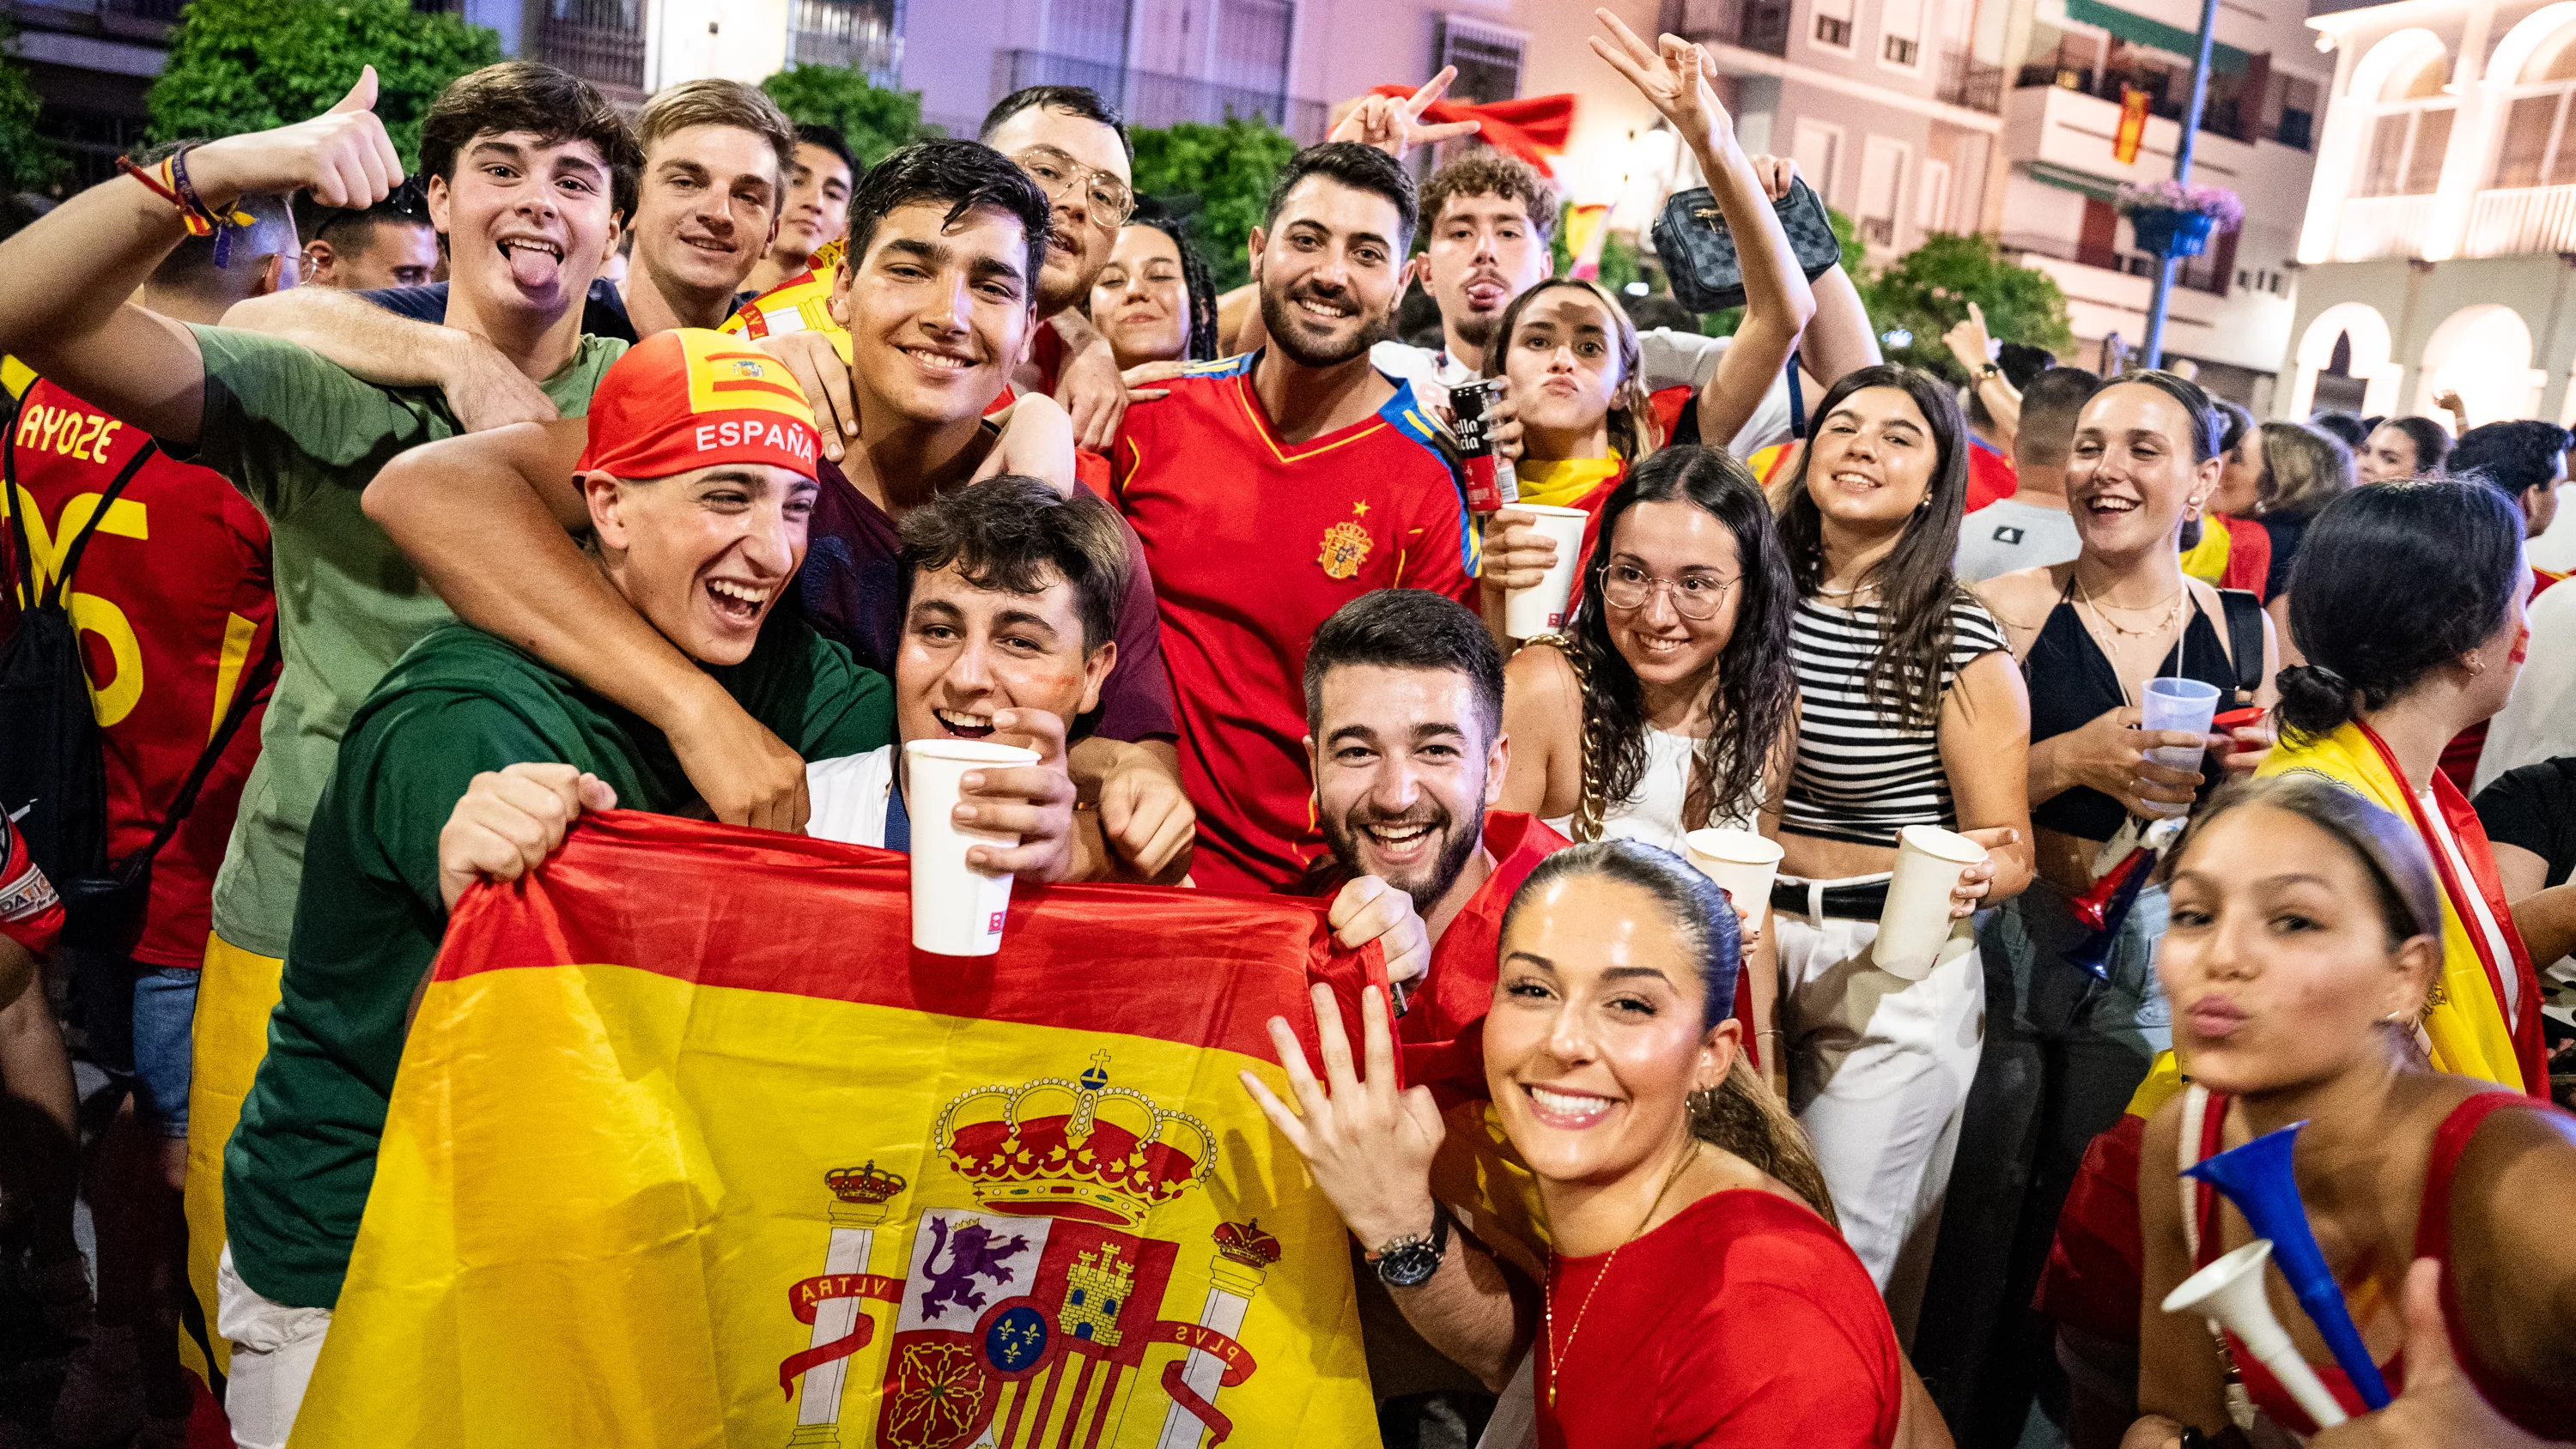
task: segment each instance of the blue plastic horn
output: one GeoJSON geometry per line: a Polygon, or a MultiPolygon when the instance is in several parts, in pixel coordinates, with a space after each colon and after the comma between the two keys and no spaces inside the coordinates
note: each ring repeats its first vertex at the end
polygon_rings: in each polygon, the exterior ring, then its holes
{"type": "Polygon", "coordinates": [[[2353,1323],[2340,1288],[2326,1264],[2312,1230],[2297,1187],[2292,1164],[2294,1140],[2304,1120],[2256,1138],[2239,1147],[2208,1158],[2184,1171],[2223,1192],[2242,1214],[2257,1237],[2272,1241],[2274,1260],[2356,1391],[2372,1411],[2388,1406],[2392,1396],[2353,1323]]]}

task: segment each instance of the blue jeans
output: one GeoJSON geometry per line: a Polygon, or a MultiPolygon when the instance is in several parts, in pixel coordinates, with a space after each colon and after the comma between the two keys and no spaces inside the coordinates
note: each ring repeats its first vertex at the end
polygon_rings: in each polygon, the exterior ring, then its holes
{"type": "Polygon", "coordinates": [[[91,1058],[100,1068],[133,1089],[137,1120],[164,1137],[185,1139],[192,1070],[192,1030],[200,973],[197,969],[157,967],[122,957],[79,952],[74,963],[82,999],[81,1015],[91,1058]]]}
{"type": "Polygon", "coordinates": [[[1980,919],[1979,942],[1987,975],[1986,1047],[1967,1101],[1958,1152],[1915,1345],[1916,1362],[1962,1449],[2017,1443],[2034,1394],[2054,1365],[2050,1326],[2029,1308],[2070,1183],[2092,1138],[2116,1124],[2158,1054],[2171,1045],[2170,1009],[2153,970],[2154,945],[2165,931],[2169,905],[2162,887],[2142,888],[2113,946],[2104,980],[2066,962],[2064,955],[2088,934],[2061,891],[2036,880],[2027,892],[1980,919]]]}

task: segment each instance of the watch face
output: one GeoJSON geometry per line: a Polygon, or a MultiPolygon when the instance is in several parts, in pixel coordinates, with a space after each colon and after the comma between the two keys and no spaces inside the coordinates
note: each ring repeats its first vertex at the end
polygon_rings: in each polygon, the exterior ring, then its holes
{"type": "Polygon", "coordinates": [[[1427,1281],[1437,1272],[1441,1257],[1440,1249],[1427,1242],[1413,1242],[1380,1256],[1376,1266],[1381,1281],[1391,1287],[1412,1287],[1427,1281]]]}

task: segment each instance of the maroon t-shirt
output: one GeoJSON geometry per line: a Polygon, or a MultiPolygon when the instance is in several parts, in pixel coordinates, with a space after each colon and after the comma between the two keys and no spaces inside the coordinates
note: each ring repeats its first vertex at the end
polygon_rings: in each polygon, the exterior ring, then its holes
{"type": "MultiPolygon", "coordinates": [[[[818,459],[820,489],[810,521],[807,554],[799,574],[796,594],[807,619],[823,636],[846,645],[860,664],[892,678],[902,632],[904,580],[898,567],[898,522],[851,484],[834,462],[818,459]]],[[[1086,732],[1122,742],[1177,735],[1169,681],[1161,650],[1157,599],[1140,540],[1122,517],[1120,525],[1127,551],[1130,584],[1118,612],[1114,637],[1119,651],[1086,732]]]]}

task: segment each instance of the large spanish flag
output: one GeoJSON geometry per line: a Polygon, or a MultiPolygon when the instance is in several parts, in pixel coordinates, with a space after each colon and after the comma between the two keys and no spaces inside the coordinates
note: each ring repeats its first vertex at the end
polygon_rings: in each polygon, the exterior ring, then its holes
{"type": "Polygon", "coordinates": [[[629,812],[586,819],[557,857],[519,886],[481,888],[459,905],[407,1046],[353,1266],[293,1440],[295,1445],[867,1445],[895,1449],[1374,1443],[1375,1422],[1339,1219],[1235,1080],[1246,1066],[1285,1091],[1264,1027],[1277,1014],[1312,1032],[1310,981],[1330,983],[1355,1026],[1358,988],[1384,975],[1377,953],[1337,953],[1318,903],[1113,886],[1019,891],[998,957],[954,960],[910,949],[905,858],[885,852],[629,812]]]}

